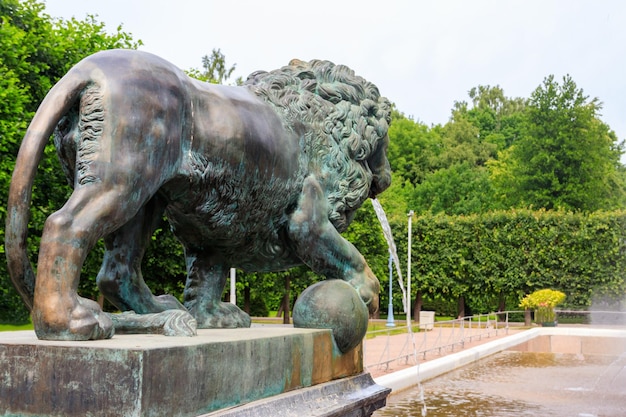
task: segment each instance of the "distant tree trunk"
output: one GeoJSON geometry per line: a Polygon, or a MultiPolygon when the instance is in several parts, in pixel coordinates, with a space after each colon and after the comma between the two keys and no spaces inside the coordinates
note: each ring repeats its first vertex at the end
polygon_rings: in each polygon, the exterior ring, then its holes
{"type": "Polygon", "coordinates": [[[283,324],[290,324],[290,277],[288,274],[285,279],[285,290],[283,298],[282,306],[283,314],[283,324]]]}
{"type": "Polygon", "coordinates": [[[244,290],[244,306],[243,310],[248,314],[250,314],[251,308],[251,298],[250,287],[245,285],[244,290]]]}
{"type": "MultiPolygon", "coordinates": [[[[506,308],[506,297],[504,293],[505,292],[500,292],[499,298],[498,311],[499,312],[504,312],[506,308]]],[[[505,321],[506,319],[505,315],[498,314],[500,315],[496,316],[498,317],[498,321],[505,321]]]]}
{"type": "Polygon", "coordinates": [[[465,303],[464,296],[460,296],[458,299],[457,309],[458,311],[458,318],[460,319],[464,317],[465,317],[465,303]]]}
{"type": "Polygon", "coordinates": [[[421,313],[423,303],[422,294],[421,290],[418,290],[416,296],[414,304],[413,313],[412,315],[415,322],[419,324],[420,320],[420,311],[421,313]]]}
{"type": "Polygon", "coordinates": [[[99,293],[97,298],[97,302],[102,310],[103,308],[104,310],[104,304],[105,298],[103,294],[101,293],[99,293]]]}
{"type": "Polygon", "coordinates": [[[524,314],[524,320],[525,326],[531,326],[531,310],[529,309],[525,309],[524,314]]]}

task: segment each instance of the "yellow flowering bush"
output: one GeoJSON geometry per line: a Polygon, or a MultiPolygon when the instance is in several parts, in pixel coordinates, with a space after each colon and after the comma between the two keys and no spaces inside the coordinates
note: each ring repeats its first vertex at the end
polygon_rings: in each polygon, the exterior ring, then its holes
{"type": "Polygon", "coordinates": [[[534,292],[524,297],[520,303],[520,307],[527,309],[531,309],[535,310],[535,320],[537,323],[554,322],[556,319],[555,307],[563,302],[566,297],[564,293],[558,290],[545,289],[534,292]]]}

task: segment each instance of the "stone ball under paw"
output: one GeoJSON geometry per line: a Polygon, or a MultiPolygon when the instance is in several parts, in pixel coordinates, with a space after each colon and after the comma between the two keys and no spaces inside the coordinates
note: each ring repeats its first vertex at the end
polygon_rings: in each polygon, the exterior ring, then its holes
{"type": "Polygon", "coordinates": [[[357,346],[362,340],[367,331],[369,314],[368,309],[353,286],[342,280],[326,280],[315,284],[307,288],[297,299],[293,311],[293,322],[295,327],[302,328],[314,328],[331,329],[337,346],[341,352],[345,353],[357,346]]]}

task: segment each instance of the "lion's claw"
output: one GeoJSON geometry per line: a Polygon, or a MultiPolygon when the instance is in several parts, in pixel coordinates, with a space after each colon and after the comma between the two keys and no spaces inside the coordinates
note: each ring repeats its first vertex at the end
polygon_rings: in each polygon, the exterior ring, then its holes
{"type": "Polygon", "coordinates": [[[249,315],[244,312],[234,304],[223,302],[219,302],[209,306],[199,307],[203,304],[196,304],[189,310],[196,320],[198,328],[240,328],[251,327],[251,320],[249,315]]]}

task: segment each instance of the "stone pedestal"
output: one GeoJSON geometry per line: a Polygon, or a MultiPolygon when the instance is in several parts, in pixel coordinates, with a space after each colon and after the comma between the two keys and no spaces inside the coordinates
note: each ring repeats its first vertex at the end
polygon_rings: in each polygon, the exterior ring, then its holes
{"type": "Polygon", "coordinates": [[[376,385],[368,375],[363,373],[361,345],[341,356],[334,347],[330,331],[261,326],[248,329],[200,330],[197,337],[169,337],[158,335],[117,335],[111,340],[80,342],[38,341],[32,331],[0,333],[0,416],[22,415],[71,416],[196,416],[203,415],[246,416],[366,416],[384,405],[389,390],[376,385]]]}

